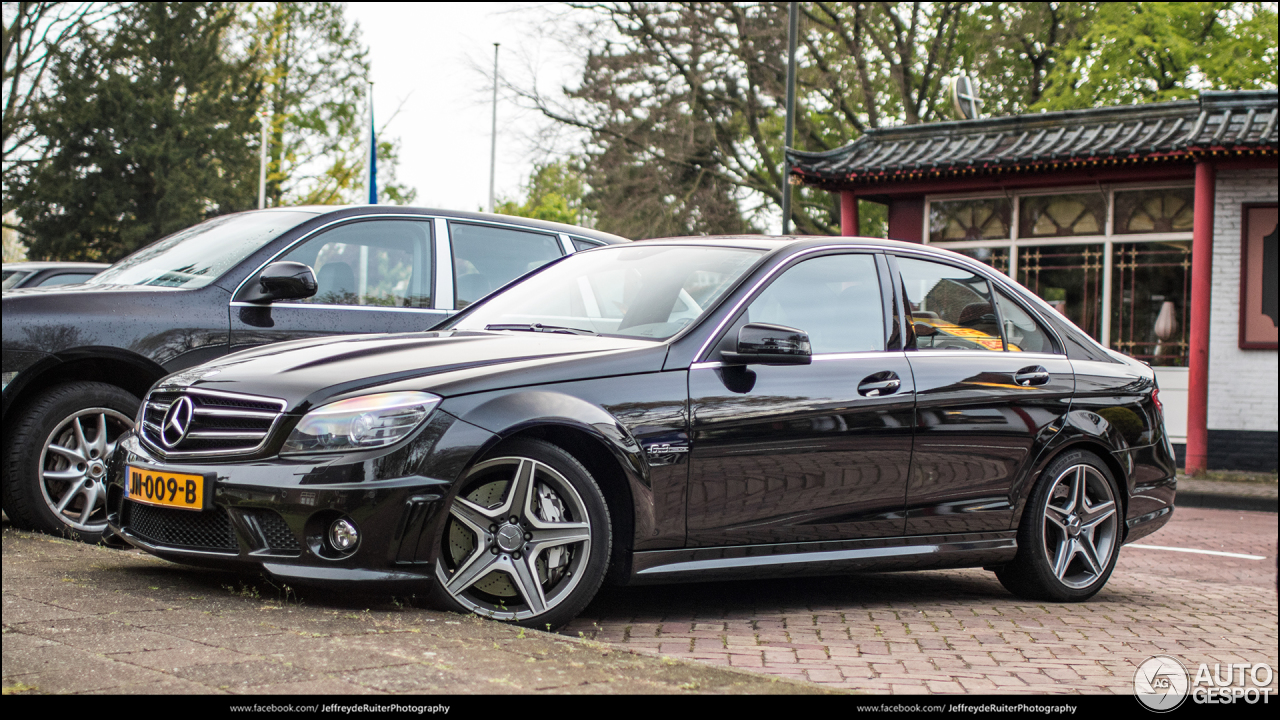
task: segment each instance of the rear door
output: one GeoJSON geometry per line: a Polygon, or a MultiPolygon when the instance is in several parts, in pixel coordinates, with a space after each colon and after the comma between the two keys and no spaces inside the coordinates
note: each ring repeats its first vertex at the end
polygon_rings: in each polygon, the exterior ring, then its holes
{"type": "Polygon", "coordinates": [[[991,285],[988,280],[958,264],[900,256],[894,261],[900,272],[900,285],[915,331],[908,339],[908,358],[916,386],[917,418],[911,476],[907,493],[907,535],[1007,530],[1013,522],[1012,493],[1056,420],[1068,411],[1074,386],[1073,368],[1054,340],[1025,307],[991,285]]]}

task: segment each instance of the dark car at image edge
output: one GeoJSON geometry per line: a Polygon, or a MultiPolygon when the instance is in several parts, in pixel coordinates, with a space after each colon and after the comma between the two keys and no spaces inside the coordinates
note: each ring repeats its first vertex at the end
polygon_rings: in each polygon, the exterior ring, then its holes
{"type": "Polygon", "coordinates": [[[296,341],[232,355],[168,377],[153,388],[109,467],[108,520],[112,534],[159,557],[191,565],[265,573],[287,584],[317,583],[425,594],[447,608],[537,627],[561,625],[582,610],[607,577],[620,584],[953,567],[987,567],[1018,595],[1057,602],[1086,600],[1102,589],[1123,545],[1161,528],[1173,511],[1175,467],[1151,368],[1105,349],[1009,278],[958,254],[917,245],[861,238],[743,238],[654,240],[575,253],[472,305],[431,332],[296,341]]]}
{"type": "Polygon", "coordinates": [[[606,233],[551,222],[498,215],[381,205],[277,208],[219,216],[148,245],[81,284],[62,287],[6,290],[3,296],[3,507],[15,526],[96,541],[105,527],[105,465],[121,434],[132,426],[141,398],[156,381],[173,372],[240,350],[282,340],[343,334],[424,330],[532,269],[580,249],[627,241],[606,233]]]}

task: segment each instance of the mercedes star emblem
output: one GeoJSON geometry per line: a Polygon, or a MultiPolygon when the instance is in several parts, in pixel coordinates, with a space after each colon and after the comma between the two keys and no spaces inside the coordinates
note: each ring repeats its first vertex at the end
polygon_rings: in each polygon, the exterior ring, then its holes
{"type": "Polygon", "coordinates": [[[160,435],[162,443],[169,449],[173,449],[185,438],[190,427],[194,412],[194,407],[190,397],[183,396],[173,403],[165,414],[160,435]]]}

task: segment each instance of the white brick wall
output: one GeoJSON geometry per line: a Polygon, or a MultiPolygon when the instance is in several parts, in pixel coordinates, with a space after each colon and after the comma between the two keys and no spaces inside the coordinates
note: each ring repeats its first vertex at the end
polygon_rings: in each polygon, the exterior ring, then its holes
{"type": "Polygon", "coordinates": [[[1276,350],[1242,350],[1238,348],[1241,247],[1241,203],[1277,201],[1278,171],[1274,169],[1221,171],[1216,176],[1216,187],[1211,308],[1209,388],[1207,425],[1209,429],[1231,430],[1277,430],[1277,376],[1279,370],[1276,350]]]}

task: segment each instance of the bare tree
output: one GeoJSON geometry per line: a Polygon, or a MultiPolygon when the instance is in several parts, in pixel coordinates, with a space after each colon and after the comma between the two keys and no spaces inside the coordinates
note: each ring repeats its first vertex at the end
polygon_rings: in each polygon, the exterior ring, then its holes
{"type": "Polygon", "coordinates": [[[7,206],[14,187],[32,166],[40,162],[47,152],[47,145],[36,131],[32,119],[43,103],[48,102],[49,81],[54,51],[67,48],[76,42],[86,29],[108,21],[120,7],[117,3],[91,2],[77,3],[55,2],[4,2],[3,7],[3,110],[2,123],[3,195],[7,206]]]}

